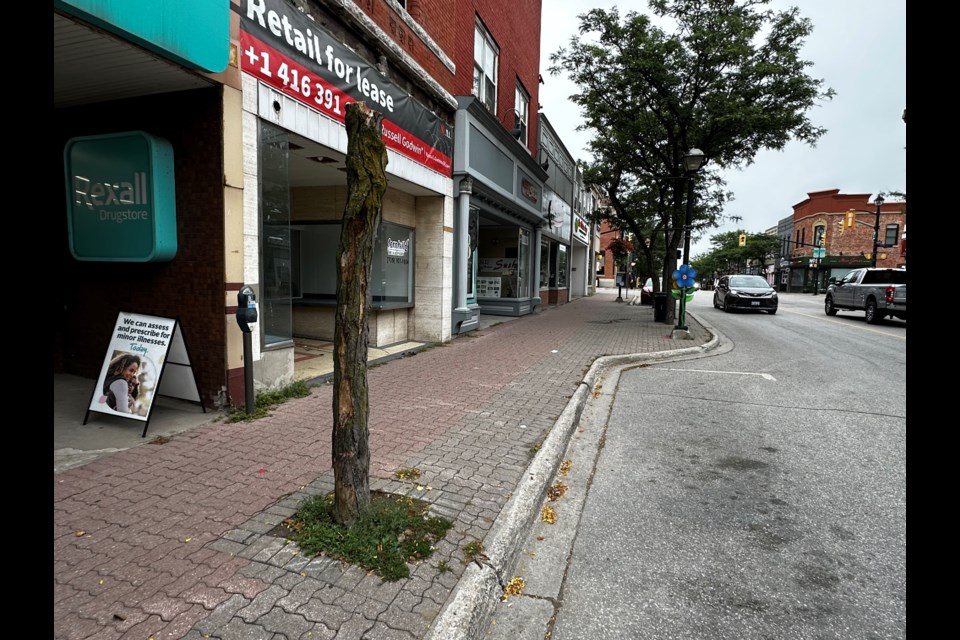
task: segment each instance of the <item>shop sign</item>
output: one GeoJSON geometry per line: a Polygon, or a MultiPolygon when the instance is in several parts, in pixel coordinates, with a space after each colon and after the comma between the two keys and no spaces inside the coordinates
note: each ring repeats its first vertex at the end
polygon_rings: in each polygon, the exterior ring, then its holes
{"type": "Polygon", "coordinates": [[[68,141],[64,151],[67,203],[68,238],[71,254],[79,261],[160,262],[172,260],[177,253],[177,240],[173,152],[170,142],[140,131],[76,138],[68,141]]]}
{"type": "Polygon", "coordinates": [[[418,163],[448,177],[452,175],[451,153],[453,142],[453,129],[404,91],[392,83],[373,66],[337,40],[332,34],[284,0],[243,0],[230,6],[240,14],[240,66],[241,70],[315,110],[341,123],[345,122],[345,105],[359,100],[383,115],[383,140],[388,147],[418,163]]]}
{"type": "Polygon", "coordinates": [[[404,240],[394,240],[388,237],[387,242],[387,256],[396,256],[401,257],[407,255],[410,241],[409,238],[404,240]]]}
{"type": "Polygon", "coordinates": [[[538,197],[538,190],[535,184],[531,182],[524,177],[521,177],[521,194],[531,202],[533,203],[537,203],[538,197]]]}
{"type": "Polygon", "coordinates": [[[573,230],[574,236],[586,243],[589,233],[589,227],[585,220],[580,216],[575,214],[574,219],[574,226],[573,230]]]}
{"type": "Polygon", "coordinates": [[[481,258],[479,261],[479,268],[481,272],[517,271],[518,267],[518,258],[481,258]]]}

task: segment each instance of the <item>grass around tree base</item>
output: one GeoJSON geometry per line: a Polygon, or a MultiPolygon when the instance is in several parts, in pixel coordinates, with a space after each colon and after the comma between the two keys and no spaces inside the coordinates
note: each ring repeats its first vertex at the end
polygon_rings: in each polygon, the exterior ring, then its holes
{"type": "Polygon", "coordinates": [[[420,561],[429,557],[435,549],[434,544],[445,536],[452,525],[451,521],[441,517],[427,515],[429,505],[411,497],[371,491],[371,505],[352,526],[346,527],[335,522],[332,516],[333,494],[312,496],[302,501],[296,514],[282,523],[287,537],[297,542],[304,556],[323,555],[345,561],[373,571],[385,581],[393,581],[409,576],[410,572],[407,563],[420,561]]]}

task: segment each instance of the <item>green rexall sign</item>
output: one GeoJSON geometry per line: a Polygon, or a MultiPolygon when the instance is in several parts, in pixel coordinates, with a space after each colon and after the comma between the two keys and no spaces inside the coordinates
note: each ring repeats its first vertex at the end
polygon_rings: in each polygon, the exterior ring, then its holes
{"type": "Polygon", "coordinates": [[[75,259],[83,261],[144,262],[170,261],[177,253],[177,243],[173,150],[169,142],[141,131],[72,138],[65,146],[64,155],[67,201],[68,234],[71,253],[75,259]]]}

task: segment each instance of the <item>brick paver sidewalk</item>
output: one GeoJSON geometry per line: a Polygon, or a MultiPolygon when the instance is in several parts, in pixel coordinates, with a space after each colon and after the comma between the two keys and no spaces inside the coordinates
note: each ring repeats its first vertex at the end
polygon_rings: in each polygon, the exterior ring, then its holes
{"type": "Polygon", "coordinates": [[[614,302],[615,295],[605,292],[455,339],[450,343],[369,370],[370,401],[371,488],[410,495],[432,502],[434,512],[454,520],[454,526],[429,560],[412,568],[410,577],[392,583],[327,558],[311,559],[296,554],[296,545],[266,533],[292,513],[304,495],[332,490],[331,451],[332,405],[330,385],[316,387],[310,397],[288,401],[266,418],[249,423],[211,423],[179,435],[163,446],[139,446],[54,475],[54,633],[56,640],[154,638],[417,640],[423,637],[452,592],[464,570],[462,546],[471,540],[483,540],[527,467],[538,444],[546,437],[588,368],[600,356],[667,351],[705,344],[711,336],[693,317],[687,317],[693,341],[670,340],[671,326],[653,322],[652,308],[614,302]],[[396,480],[393,473],[401,467],[419,468],[423,475],[416,483],[396,480]],[[441,572],[436,566],[443,560],[451,570],[441,572]]]}

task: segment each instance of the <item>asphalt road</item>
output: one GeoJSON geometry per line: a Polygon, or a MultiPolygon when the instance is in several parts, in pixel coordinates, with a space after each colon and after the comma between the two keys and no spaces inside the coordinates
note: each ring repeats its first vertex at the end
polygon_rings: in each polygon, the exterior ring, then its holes
{"type": "Polygon", "coordinates": [[[722,334],[725,346],[705,357],[653,364],[624,371],[607,381],[566,452],[572,470],[556,480],[568,486],[564,496],[551,503],[558,515],[556,524],[541,523],[530,537],[517,573],[526,579],[525,595],[500,604],[488,637],[561,640],[636,639],[885,639],[906,637],[906,454],[905,321],[891,320],[868,326],[860,313],[823,314],[823,296],[784,295],[777,316],[754,312],[726,313],[711,307],[712,291],[698,292],[690,310],[722,334]]]}

